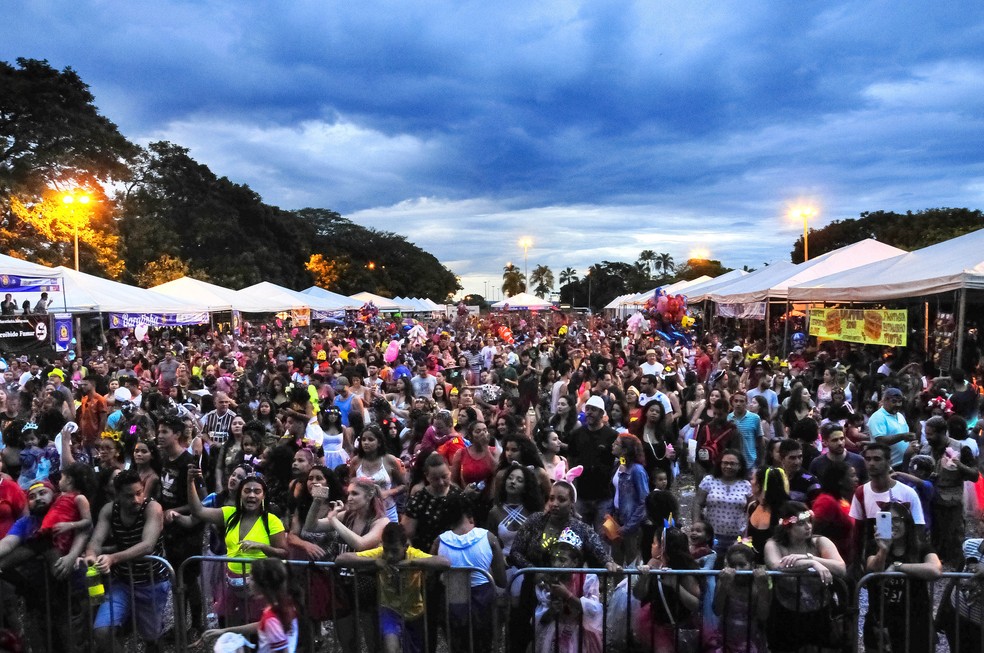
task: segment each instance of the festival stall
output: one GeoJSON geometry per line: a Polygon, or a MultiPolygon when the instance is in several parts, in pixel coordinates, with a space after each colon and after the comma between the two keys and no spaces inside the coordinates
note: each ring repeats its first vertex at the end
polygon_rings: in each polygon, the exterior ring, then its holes
{"type": "Polygon", "coordinates": [[[359,302],[349,297],[336,293],[330,291],[317,286],[312,286],[300,292],[303,294],[310,295],[324,300],[328,300],[337,305],[336,310],[356,310],[361,307],[364,302],[359,302]]]}
{"type": "Polygon", "coordinates": [[[545,310],[549,309],[553,306],[552,302],[528,293],[522,292],[492,304],[491,309],[499,311],[520,311],[525,310],[534,311],[545,310]]]}
{"type": "MultiPolygon", "coordinates": [[[[937,331],[944,329],[955,332],[956,361],[962,361],[966,329],[955,327],[967,324],[967,305],[970,298],[977,304],[984,301],[984,228],[910,253],[904,253],[865,265],[798,282],[789,288],[790,300],[815,303],[911,303],[915,301],[923,304],[925,337],[928,345],[930,314],[927,298],[953,292],[955,311],[943,319],[937,309],[937,331]]],[[[873,333],[879,321],[883,333],[885,321],[890,315],[881,316],[867,315],[870,311],[863,311],[861,315],[824,313],[824,332],[829,314],[832,327],[844,330],[846,317],[853,324],[860,316],[861,328],[873,333]]],[[[939,365],[945,369],[949,366],[943,360],[939,365]]]]}

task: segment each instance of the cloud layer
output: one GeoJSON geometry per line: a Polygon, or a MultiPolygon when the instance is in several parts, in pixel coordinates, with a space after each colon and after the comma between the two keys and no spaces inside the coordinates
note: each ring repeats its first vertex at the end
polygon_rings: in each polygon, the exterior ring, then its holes
{"type": "Polygon", "coordinates": [[[518,237],[531,235],[530,263],[579,269],[599,260],[634,260],[642,248],[669,252],[680,261],[698,244],[733,268],[787,258],[800,226],[785,217],[790,206],[806,201],[819,207],[818,223],[857,216],[861,211],[984,205],[984,7],[976,3],[585,2],[402,2],[330,3],[302,0],[289,3],[167,0],[154,3],[83,0],[45,4],[17,1],[0,6],[7,37],[0,43],[1,58],[32,57],[75,68],[92,87],[100,107],[130,138],[144,143],[165,138],[184,146],[217,173],[250,185],[267,201],[287,208],[328,207],[370,226],[402,233],[446,262],[474,292],[497,281],[506,262],[522,260],[518,237]]]}

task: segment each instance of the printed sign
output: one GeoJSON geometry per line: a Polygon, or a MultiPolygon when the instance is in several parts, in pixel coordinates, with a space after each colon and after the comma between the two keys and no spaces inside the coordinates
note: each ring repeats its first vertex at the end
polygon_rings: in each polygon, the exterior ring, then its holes
{"type": "Polygon", "coordinates": [[[50,315],[30,315],[28,316],[11,316],[0,319],[0,354],[51,356],[53,350],[52,331],[49,325],[50,315]]]}
{"type": "Polygon", "coordinates": [[[199,312],[196,313],[162,314],[140,313],[111,313],[109,317],[109,329],[115,329],[134,328],[138,325],[144,325],[152,327],[165,327],[204,324],[209,322],[208,312],[199,312]]]}
{"type": "Polygon", "coordinates": [[[907,346],[907,310],[828,309],[810,309],[809,334],[819,338],[869,344],[895,346],[907,346]]]}
{"type": "Polygon", "coordinates": [[[53,321],[55,350],[58,352],[64,352],[68,351],[72,348],[73,332],[73,320],[70,314],[59,314],[54,317],[53,321]]]}
{"type": "Polygon", "coordinates": [[[4,274],[0,276],[0,292],[16,292],[20,293],[33,292],[55,292],[60,290],[59,279],[27,277],[9,274],[4,274]]]}

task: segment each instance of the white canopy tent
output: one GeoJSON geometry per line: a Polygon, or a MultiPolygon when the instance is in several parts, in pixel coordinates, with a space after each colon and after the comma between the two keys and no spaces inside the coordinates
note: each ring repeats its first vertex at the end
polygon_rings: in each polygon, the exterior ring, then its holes
{"type": "Polygon", "coordinates": [[[279,302],[282,306],[278,311],[294,310],[308,308],[315,311],[322,311],[327,312],[343,310],[344,306],[333,300],[292,290],[270,282],[264,281],[242,289],[237,292],[252,301],[261,302],[279,302]]]}
{"type": "Polygon", "coordinates": [[[55,269],[6,255],[0,254],[0,275],[13,275],[52,279],[59,278],[61,275],[55,269]]]}
{"type": "Polygon", "coordinates": [[[528,293],[523,292],[507,298],[493,304],[491,308],[501,310],[508,306],[508,310],[544,310],[553,307],[551,302],[528,293]]]}
{"type": "Polygon", "coordinates": [[[63,267],[53,268],[63,279],[63,302],[60,306],[56,299],[48,311],[53,312],[86,313],[92,312],[119,313],[181,314],[207,312],[208,308],[188,298],[180,299],[164,294],[98,277],[63,267]]]}
{"type": "Polygon", "coordinates": [[[957,290],[984,290],[984,228],[910,253],[904,253],[865,265],[800,282],[789,288],[789,297],[794,300],[816,302],[872,302],[949,292],[957,290]]]}
{"type": "Polygon", "coordinates": [[[678,294],[682,294],[689,299],[693,297],[700,297],[703,292],[708,289],[729,283],[748,275],[749,272],[742,270],[733,270],[720,276],[706,279],[688,286],[678,294]]]}
{"type": "Polygon", "coordinates": [[[807,282],[834,273],[857,268],[862,265],[895,257],[905,253],[904,251],[872,239],[865,239],[796,265],[785,262],[774,264],[764,268],[762,274],[751,274],[728,285],[708,292],[706,296],[717,303],[730,304],[744,304],[778,299],[783,300],[787,298],[789,287],[807,282]]]}
{"type": "Polygon", "coordinates": [[[270,307],[269,303],[258,303],[247,298],[234,290],[189,277],[182,277],[154,287],[152,291],[191,303],[207,306],[207,310],[216,312],[235,310],[256,313],[276,312],[278,309],[270,307]]]}
{"type": "Polygon", "coordinates": [[[313,286],[301,291],[302,294],[315,296],[321,299],[333,302],[337,306],[331,310],[356,310],[361,307],[364,302],[360,303],[346,296],[322,288],[317,286],[313,286]]]}
{"type": "Polygon", "coordinates": [[[377,309],[381,312],[397,312],[403,309],[400,305],[392,300],[366,291],[353,295],[349,298],[359,302],[359,309],[363,305],[370,302],[374,304],[377,309]]]}

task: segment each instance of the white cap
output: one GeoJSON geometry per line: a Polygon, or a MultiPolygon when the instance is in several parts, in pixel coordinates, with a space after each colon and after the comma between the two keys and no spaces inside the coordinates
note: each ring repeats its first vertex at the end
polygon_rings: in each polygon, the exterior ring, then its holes
{"type": "Polygon", "coordinates": [[[118,402],[126,402],[132,400],[132,394],[127,388],[123,387],[118,387],[114,392],[114,399],[118,402]]]}
{"type": "Polygon", "coordinates": [[[742,353],[742,348],[738,345],[734,345],[730,350],[731,352],[738,353],[742,353]]]}
{"type": "Polygon", "coordinates": [[[216,641],[214,645],[214,649],[215,653],[236,653],[246,647],[255,649],[255,645],[251,644],[242,634],[228,632],[221,635],[216,641]]]}
{"type": "Polygon", "coordinates": [[[605,411],[606,409],[605,402],[600,396],[594,395],[589,398],[585,404],[585,408],[592,407],[605,411]]]}

